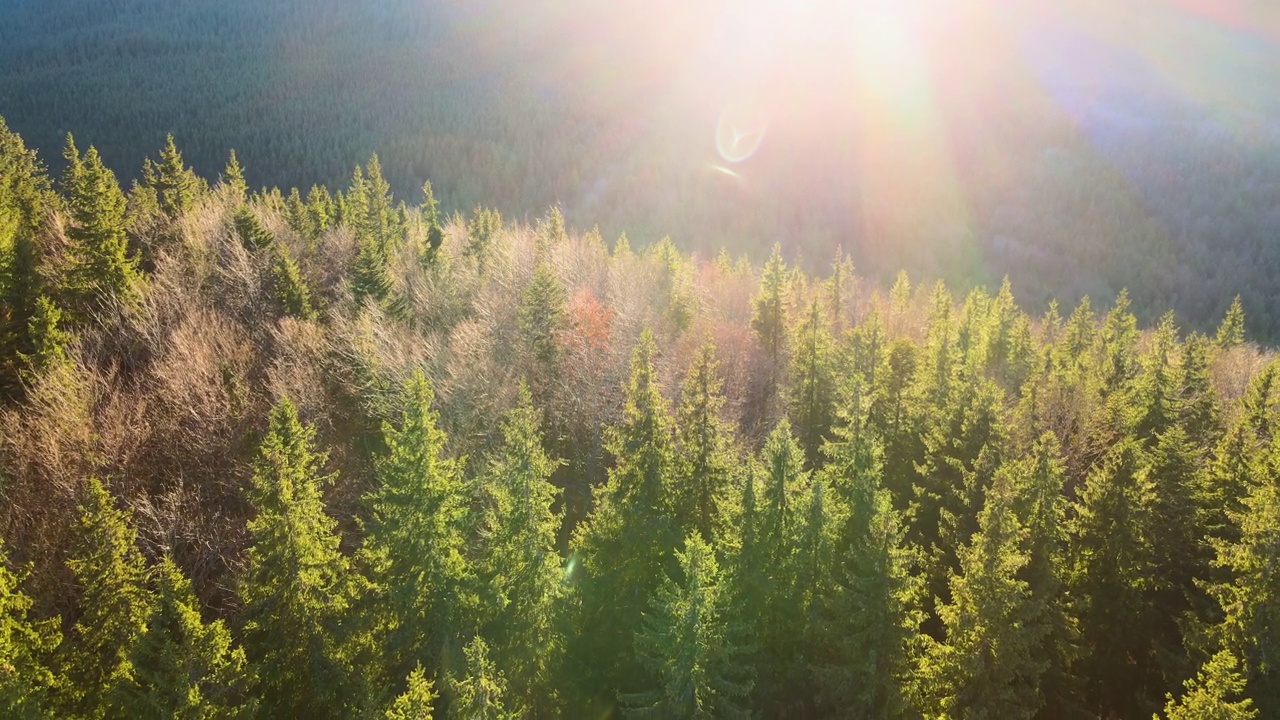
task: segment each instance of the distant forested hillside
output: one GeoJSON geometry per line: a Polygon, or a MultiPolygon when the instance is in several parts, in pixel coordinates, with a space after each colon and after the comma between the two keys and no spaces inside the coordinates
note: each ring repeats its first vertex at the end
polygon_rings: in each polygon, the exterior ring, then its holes
{"type": "MultiPolygon", "coordinates": [[[[233,147],[242,152],[250,187],[336,185],[375,150],[393,189],[406,196],[430,178],[446,214],[492,204],[509,217],[533,218],[558,203],[571,224],[652,241],[669,234],[679,246],[712,255],[723,245],[762,259],[773,244],[811,270],[841,245],[869,275],[888,281],[900,268],[961,287],[995,283],[1010,273],[1028,307],[1044,310],[1050,298],[1110,297],[1127,287],[1139,317],[1152,323],[1168,307],[1193,328],[1209,329],[1238,293],[1252,310],[1249,329],[1266,342],[1280,337],[1280,157],[1273,92],[1265,83],[1277,74],[1276,47],[1267,34],[1250,32],[1246,13],[1233,24],[1174,3],[1001,3],[940,3],[910,21],[916,55],[865,57],[834,43],[812,58],[782,44],[772,55],[748,55],[742,46],[772,46],[770,32],[747,34],[735,13],[761,3],[387,0],[369,4],[325,0],[8,0],[0,5],[0,110],[57,171],[66,130],[100,146],[107,164],[124,178],[138,177],[142,158],[172,131],[196,169],[213,177],[233,147]],[[726,163],[715,150],[717,118],[741,97],[752,97],[769,112],[769,131],[757,154],[739,163],[726,163]]],[[[812,0],[812,26],[857,34],[837,20],[848,3],[812,0]]]]}

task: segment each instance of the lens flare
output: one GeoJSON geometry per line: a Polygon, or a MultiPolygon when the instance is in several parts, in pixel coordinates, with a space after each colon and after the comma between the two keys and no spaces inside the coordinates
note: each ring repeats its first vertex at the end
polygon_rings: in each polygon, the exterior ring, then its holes
{"type": "Polygon", "coordinates": [[[728,163],[742,163],[755,154],[764,140],[767,128],[767,121],[762,112],[747,104],[730,105],[720,114],[715,135],[717,149],[721,157],[728,163]]]}

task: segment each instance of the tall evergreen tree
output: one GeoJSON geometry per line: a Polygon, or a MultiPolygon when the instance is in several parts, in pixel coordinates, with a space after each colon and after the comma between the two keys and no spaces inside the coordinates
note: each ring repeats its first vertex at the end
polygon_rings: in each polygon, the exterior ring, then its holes
{"type": "Polygon", "coordinates": [[[791,376],[790,409],[800,443],[805,453],[807,468],[816,468],[822,461],[822,448],[827,440],[834,420],[835,404],[835,382],[832,343],[818,299],[815,298],[795,334],[791,376]]]}
{"type": "Polygon", "coordinates": [[[270,246],[275,242],[274,235],[264,227],[250,208],[242,205],[234,214],[232,220],[232,226],[244,247],[251,251],[258,251],[270,246]]]}
{"type": "Polygon", "coordinates": [[[146,569],[129,512],[117,509],[114,498],[97,479],[89,479],[85,486],[75,554],[68,564],[80,590],[77,618],[61,653],[61,674],[69,680],[62,686],[64,710],[76,716],[99,718],[116,716],[112,695],[121,684],[129,682],[135,672],[128,653],[146,629],[146,622],[156,602],[146,586],[146,569]]]}
{"type": "Polygon", "coordinates": [[[564,648],[557,608],[563,595],[563,572],[555,544],[563,516],[553,508],[561,491],[548,481],[557,465],[543,451],[538,418],[527,389],[522,388],[519,405],[503,420],[503,443],[482,476],[481,488],[488,500],[480,535],[486,540],[480,568],[487,605],[485,635],[492,638],[493,654],[500,666],[506,669],[511,696],[535,716],[552,714],[557,700],[554,675],[564,648]]]}
{"type": "Polygon", "coordinates": [[[426,675],[422,667],[418,666],[407,676],[405,692],[395,698],[384,714],[385,720],[432,720],[434,709],[434,702],[438,698],[432,682],[426,675]]]}
{"type": "Polygon", "coordinates": [[[363,307],[366,303],[383,304],[390,299],[394,290],[394,282],[392,278],[388,259],[375,240],[363,236],[359,242],[358,252],[350,273],[350,279],[353,297],[357,307],[363,307]]]}
{"type": "Polygon", "coordinates": [[[772,403],[779,389],[788,345],[787,338],[787,270],[781,255],[781,245],[775,245],[770,258],[763,270],[759,291],[752,301],[753,312],[751,326],[765,355],[767,365],[762,387],[762,400],[766,408],[772,403]]]}
{"type": "Polygon", "coordinates": [[[310,292],[297,264],[284,244],[276,242],[275,257],[271,266],[271,274],[274,296],[278,309],[282,314],[304,320],[315,319],[316,313],[311,300],[310,292]]]}
{"type": "Polygon", "coordinates": [[[596,695],[638,691],[637,680],[642,674],[633,655],[620,649],[630,647],[649,597],[669,565],[672,551],[678,543],[674,518],[670,517],[667,498],[675,464],[671,419],[654,377],[653,359],[655,348],[651,331],[645,330],[633,355],[627,399],[621,424],[609,429],[605,445],[616,461],[604,485],[596,488],[595,506],[588,518],[575,531],[572,546],[581,563],[578,646],[574,654],[587,691],[596,695]]]}
{"type": "Polygon", "coordinates": [[[627,716],[685,718],[751,718],[746,702],[751,686],[751,670],[745,663],[745,650],[727,616],[725,603],[727,599],[714,551],[698,534],[692,533],[685,539],[684,550],[676,552],[682,580],[667,577],[654,595],[643,626],[636,638],[637,650],[645,667],[656,681],[653,689],[623,697],[627,716]]]}
{"type": "Polygon", "coordinates": [[[430,181],[425,181],[423,187],[424,200],[421,209],[422,219],[426,232],[426,245],[423,249],[422,260],[424,265],[430,265],[435,262],[444,240],[444,234],[439,204],[434,194],[430,181]]]}
{"type": "Polygon", "coordinates": [[[1225,578],[1209,588],[1226,617],[1217,632],[1224,646],[1243,662],[1250,692],[1265,717],[1280,712],[1280,618],[1280,482],[1273,450],[1271,458],[1258,457],[1237,471],[1251,476],[1243,506],[1229,513],[1235,528],[1235,538],[1217,541],[1215,566],[1228,572],[1225,578]]]}
{"type": "Polygon", "coordinates": [[[29,332],[38,311],[37,301],[48,291],[39,271],[41,259],[37,241],[37,234],[52,198],[50,182],[34,151],[26,148],[20,136],[10,131],[0,117],[0,308],[5,309],[0,314],[0,393],[12,397],[19,393],[23,374],[27,370],[25,358],[36,354],[29,332]]]}
{"type": "Polygon", "coordinates": [[[506,678],[490,658],[488,644],[478,635],[464,648],[465,664],[463,677],[450,679],[449,686],[452,696],[447,716],[459,720],[513,720],[523,716],[519,708],[507,708],[507,689],[506,678]]]}
{"type": "Polygon", "coordinates": [[[160,159],[155,164],[149,161],[144,165],[143,176],[145,184],[155,191],[162,211],[171,219],[175,219],[192,208],[199,193],[201,181],[190,168],[186,166],[180,152],[177,148],[173,137],[170,133],[166,138],[166,143],[160,152],[160,159]]]}
{"type": "Polygon", "coordinates": [[[155,571],[156,601],[146,621],[146,630],[138,638],[129,652],[133,673],[119,688],[118,703],[128,718],[195,719],[230,717],[252,708],[245,705],[246,662],[243,650],[233,647],[230,633],[221,620],[203,623],[190,582],[171,559],[165,557],[155,571]]]}
{"type": "Polygon", "coordinates": [[[71,241],[67,251],[68,266],[63,289],[70,306],[75,308],[81,317],[87,317],[103,300],[114,299],[129,305],[139,299],[142,279],[137,266],[137,258],[129,252],[125,228],[126,201],[113,173],[104,166],[96,149],[91,146],[82,159],[68,134],[65,154],[68,166],[64,181],[72,222],[67,234],[71,241]]]}
{"type": "Polygon", "coordinates": [[[844,390],[835,439],[827,447],[829,460],[824,472],[845,509],[838,521],[832,560],[833,588],[822,601],[819,628],[825,635],[826,652],[815,662],[823,710],[851,717],[880,718],[897,716],[906,710],[902,689],[908,670],[908,654],[921,618],[915,607],[920,585],[909,574],[911,555],[902,548],[903,532],[898,514],[893,508],[890,494],[882,487],[880,452],[867,417],[868,403],[861,379],[855,377],[844,390]]]}
{"type": "Polygon", "coordinates": [[[1208,661],[1194,679],[1189,679],[1185,684],[1185,693],[1176,702],[1170,694],[1165,710],[1165,720],[1253,720],[1260,716],[1249,699],[1241,697],[1247,684],[1237,669],[1239,662],[1229,651],[1222,651],[1208,661]]]}
{"type": "Polygon", "coordinates": [[[352,581],[347,559],[340,553],[336,522],[326,513],[320,489],[332,479],[322,474],[327,455],[314,450],[314,427],[303,425],[292,402],[281,400],[271,411],[267,433],[261,444],[248,497],[254,515],[247,525],[251,542],[247,555],[247,567],[240,583],[244,645],[255,674],[254,696],[261,699],[261,712],[274,716],[325,718],[348,716],[359,705],[358,681],[349,665],[348,640],[341,631],[351,607],[352,581]]]}
{"type": "Polygon", "coordinates": [[[383,429],[387,450],[377,461],[377,485],[365,498],[369,510],[365,542],[359,554],[374,584],[372,607],[366,609],[383,634],[383,653],[393,677],[401,677],[419,662],[433,668],[456,639],[475,629],[474,601],[469,590],[473,571],[464,554],[466,539],[464,534],[469,498],[458,464],[444,455],[445,434],[440,429],[431,386],[422,372],[417,370],[403,388],[404,410],[396,424],[384,423],[383,429]]]}
{"type": "Polygon", "coordinates": [[[58,682],[48,662],[61,639],[55,621],[38,621],[30,616],[33,602],[19,587],[23,578],[9,569],[4,553],[0,551],[0,716],[17,718],[50,719],[54,717],[54,691],[58,682]]]}
{"type": "Polygon", "coordinates": [[[530,356],[528,379],[535,397],[544,408],[553,395],[553,382],[557,376],[557,364],[562,352],[561,334],[568,328],[567,311],[567,295],[562,285],[546,262],[538,262],[532,279],[523,292],[517,318],[520,334],[530,356]]]}
{"type": "Polygon", "coordinates": [[[679,452],[678,485],[672,497],[673,512],[685,533],[697,531],[705,541],[714,543],[728,532],[728,514],[727,509],[736,461],[732,449],[732,431],[720,417],[723,405],[722,382],[718,372],[714,346],[709,339],[699,348],[683,384],[676,423],[679,452]]]}
{"type": "Polygon", "coordinates": [[[1240,297],[1238,294],[1234,299],[1217,331],[1216,340],[1218,346],[1223,349],[1227,349],[1241,345],[1245,339],[1245,316],[1240,297]]]}
{"type": "Polygon", "coordinates": [[[248,185],[245,178],[243,168],[237,158],[236,151],[232,149],[226,166],[220,179],[220,184],[229,192],[231,197],[238,202],[243,202],[248,191],[248,185]]]}
{"type": "Polygon", "coordinates": [[[926,640],[928,649],[920,667],[918,680],[921,702],[929,716],[960,718],[1034,718],[1044,704],[1039,682],[1048,664],[1039,652],[1047,632],[1048,610],[1034,597],[1026,581],[1018,577],[1030,559],[1023,549],[1025,531],[1016,514],[1017,496],[1010,476],[1001,474],[989,490],[979,520],[979,531],[960,552],[960,573],[952,576],[952,601],[938,609],[947,631],[945,642],[926,640]]]}
{"type": "Polygon", "coordinates": [[[1148,530],[1153,490],[1148,474],[1141,472],[1142,452],[1135,440],[1122,440],[1089,474],[1079,496],[1072,525],[1072,570],[1070,586],[1074,614],[1080,622],[1081,655],[1073,671],[1085,685],[1085,697],[1091,712],[1118,717],[1140,717],[1155,711],[1165,691],[1149,633],[1150,615],[1146,605],[1153,563],[1148,530]]]}

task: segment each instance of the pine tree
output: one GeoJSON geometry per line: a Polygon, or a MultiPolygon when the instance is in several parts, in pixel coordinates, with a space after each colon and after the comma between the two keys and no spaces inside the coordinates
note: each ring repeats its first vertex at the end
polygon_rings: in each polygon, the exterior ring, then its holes
{"type": "Polygon", "coordinates": [[[1008,475],[999,475],[989,490],[979,520],[979,531],[960,552],[960,573],[951,577],[952,601],[938,609],[946,629],[946,642],[928,640],[917,683],[928,716],[959,718],[1034,718],[1044,704],[1039,683],[1048,663],[1038,654],[1047,631],[1047,608],[1037,602],[1026,581],[1018,577],[1030,559],[1023,549],[1025,531],[1016,514],[1017,495],[1008,475]]]}
{"type": "Polygon", "coordinates": [[[53,195],[49,180],[34,151],[26,148],[20,136],[10,131],[0,117],[0,306],[7,312],[0,312],[0,394],[11,397],[20,394],[23,373],[27,370],[25,358],[36,353],[29,332],[38,310],[37,302],[48,290],[39,272],[41,259],[36,237],[53,195]]]}
{"type": "Polygon", "coordinates": [[[779,387],[787,345],[786,291],[787,277],[786,267],[781,255],[780,245],[775,245],[771,256],[764,268],[759,291],[752,301],[753,312],[751,325],[768,363],[762,389],[764,403],[771,403],[779,387]]]}
{"type": "Polygon", "coordinates": [[[492,242],[501,232],[503,228],[503,222],[500,214],[495,210],[477,206],[467,224],[468,241],[466,253],[469,257],[475,258],[482,268],[489,257],[492,242]]]}
{"type": "Polygon", "coordinates": [[[276,243],[275,258],[271,267],[271,273],[273,292],[278,309],[282,314],[304,320],[313,320],[316,316],[316,312],[312,304],[309,290],[298,266],[286,246],[281,243],[276,243]]]}
{"type": "Polygon", "coordinates": [[[233,716],[242,709],[246,662],[243,650],[233,647],[230,633],[221,620],[203,623],[190,582],[171,559],[165,557],[155,571],[156,601],[146,621],[146,630],[137,639],[128,655],[134,672],[119,689],[118,702],[127,717],[165,719],[176,718],[197,719],[233,716]]]}
{"type": "Polygon", "coordinates": [[[421,207],[422,220],[426,231],[426,246],[423,250],[422,259],[423,266],[429,266],[435,263],[444,240],[444,233],[441,221],[441,214],[430,181],[425,181],[423,187],[424,201],[421,207]]]}
{"type": "MultiPolygon", "coordinates": [[[[1229,651],[1221,651],[1206,663],[1194,679],[1186,680],[1184,695],[1176,701],[1170,693],[1164,716],[1168,720],[1253,720],[1261,716],[1248,698],[1241,699],[1246,683],[1237,669],[1239,662],[1229,651]]],[[[1160,720],[1157,715],[1152,720],[1160,720]]]]}
{"type": "Polygon", "coordinates": [[[248,188],[243,169],[237,158],[236,151],[231,149],[228,162],[220,179],[220,183],[237,202],[243,202],[246,196],[248,188]]]}
{"type": "Polygon", "coordinates": [[[1063,342],[1063,348],[1066,358],[1077,362],[1084,358],[1086,353],[1092,345],[1096,328],[1096,322],[1089,297],[1084,295],[1077,307],[1067,321],[1063,342]]]}
{"type": "Polygon", "coordinates": [[[433,408],[434,394],[423,372],[417,370],[403,388],[404,409],[397,424],[383,423],[386,452],[378,458],[375,488],[365,498],[369,513],[365,541],[359,556],[374,584],[372,607],[365,610],[386,635],[381,648],[392,677],[401,677],[419,662],[432,668],[454,639],[475,628],[474,603],[469,591],[473,570],[464,556],[466,540],[464,533],[469,497],[457,462],[444,456],[445,435],[438,427],[438,414],[433,408]]]}
{"type": "Polygon", "coordinates": [[[1222,422],[1217,393],[1212,383],[1209,372],[1209,359],[1210,341],[1202,335],[1194,332],[1183,345],[1177,400],[1178,421],[1193,441],[1202,448],[1210,448],[1218,442],[1223,433],[1222,422]]]}
{"type": "Polygon", "coordinates": [[[347,208],[343,215],[344,221],[352,226],[362,247],[370,243],[379,257],[385,259],[393,256],[403,243],[404,227],[397,214],[389,183],[383,178],[379,159],[375,153],[370,159],[363,173],[358,166],[353,175],[352,184],[347,196],[347,208]]]}
{"type": "Polygon", "coordinates": [[[65,154],[68,164],[64,185],[67,192],[72,224],[68,231],[71,243],[67,250],[68,267],[63,289],[68,299],[68,306],[75,308],[81,318],[87,316],[104,300],[114,299],[125,304],[135,303],[140,297],[141,277],[137,267],[137,259],[129,253],[125,227],[126,201],[113,173],[103,165],[96,149],[91,146],[82,159],[69,134],[65,154]]]}
{"type": "Polygon", "coordinates": [[[308,207],[302,198],[299,189],[294,186],[285,200],[285,217],[290,229],[302,237],[311,240],[318,236],[318,231],[313,224],[313,219],[308,207]]]}
{"type": "Polygon", "coordinates": [[[1217,345],[1223,349],[1229,349],[1243,344],[1245,340],[1245,316],[1242,306],[1241,299],[1238,294],[1234,299],[1217,331],[1216,340],[1217,345]]]}
{"type": "Polygon", "coordinates": [[[639,717],[704,718],[751,718],[746,702],[751,686],[751,670],[745,663],[745,649],[727,618],[726,595],[715,553],[711,546],[696,533],[691,533],[684,542],[684,550],[676,552],[682,581],[668,576],[654,594],[643,626],[636,638],[637,651],[644,665],[656,682],[651,690],[622,697],[627,715],[639,717]]]}
{"type": "Polygon", "coordinates": [[[482,637],[478,635],[464,648],[465,662],[465,674],[459,679],[451,679],[449,683],[451,698],[448,717],[460,720],[513,720],[523,716],[519,709],[507,709],[507,690],[506,679],[490,658],[488,646],[482,637]]]}
{"type": "Polygon", "coordinates": [[[432,720],[434,709],[434,703],[438,696],[434,690],[434,685],[426,676],[423,668],[419,665],[407,676],[405,692],[395,698],[384,714],[385,720],[432,720]]]}
{"type": "Polygon", "coordinates": [[[1115,445],[1097,467],[1089,473],[1079,497],[1072,526],[1072,573],[1070,587],[1074,614],[1080,622],[1081,655],[1074,671],[1084,684],[1085,698],[1091,712],[1118,717],[1140,717],[1155,711],[1165,688],[1157,666],[1148,630],[1151,626],[1146,593],[1152,572],[1152,551],[1146,532],[1154,490],[1147,475],[1141,472],[1142,453],[1136,442],[1128,438],[1115,445]]]}
{"type": "Polygon", "coordinates": [[[253,212],[246,206],[242,206],[235,213],[232,220],[233,228],[246,249],[253,251],[258,251],[270,246],[276,241],[273,234],[264,227],[253,212]]]}
{"type": "Polygon", "coordinates": [[[1046,432],[1034,444],[1026,456],[1003,465],[998,474],[1006,476],[1015,496],[1015,511],[1026,530],[1021,548],[1028,560],[1017,576],[1026,581],[1032,602],[1041,609],[1046,632],[1033,654],[1047,665],[1041,679],[1041,689],[1046,708],[1073,709],[1078,703],[1078,689],[1071,674],[1070,665],[1075,658],[1078,630],[1074,619],[1067,611],[1065,594],[1068,568],[1067,500],[1064,492],[1065,472],[1060,455],[1060,445],[1055,435],[1046,432]]]}
{"type": "Polygon", "coordinates": [[[672,498],[672,511],[684,533],[697,532],[709,543],[721,538],[728,532],[728,515],[726,508],[736,460],[733,454],[731,430],[720,417],[724,401],[713,344],[708,339],[698,350],[683,384],[676,420],[676,429],[679,449],[678,464],[678,485],[672,498]]]}
{"type": "Polygon", "coordinates": [[[1242,508],[1229,513],[1238,539],[1220,540],[1215,543],[1216,555],[1215,565],[1227,573],[1224,579],[1208,588],[1226,616],[1217,632],[1226,648],[1243,662],[1250,692],[1265,717],[1280,712],[1280,636],[1280,487],[1274,454],[1268,458],[1254,456],[1252,461],[1241,459],[1234,471],[1251,476],[1242,508]]]}
{"type": "Polygon", "coordinates": [[[336,223],[334,202],[327,188],[321,185],[313,185],[308,193],[306,201],[308,213],[310,217],[309,224],[315,234],[313,239],[336,223]]]}
{"type": "Polygon", "coordinates": [[[0,550],[0,717],[43,719],[54,717],[53,702],[57,680],[47,662],[60,641],[56,621],[37,621],[30,617],[33,601],[18,588],[24,578],[8,569],[5,554],[0,550]]]}
{"type": "Polygon", "coordinates": [[[248,498],[254,514],[248,525],[251,544],[247,554],[247,567],[240,583],[244,646],[256,674],[253,696],[260,698],[264,715],[323,718],[349,716],[358,694],[341,628],[351,607],[352,581],[347,559],[340,553],[336,523],[325,511],[320,488],[331,480],[321,473],[327,456],[314,450],[314,428],[302,424],[292,403],[284,398],[271,411],[268,428],[257,458],[248,498]]]}
{"type": "Polygon", "coordinates": [[[910,554],[902,549],[903,531],[898,513],[893,509],[890,494],[881,485],[880,452],[867,418],[867,399],[860,378],[855,377],[844,390],[833,442],[826,447],[829,459],[824,472],[845,510],[837,522],[832,564],[833,588],[821,601],[819,627],[825,635],[826,652],[815,663],[822,709],[852,717],[894,717],[905,709],[902,687],[908,670],[908,653],[921,617],[915,607],[919,584],[909,575],[910,554]]]}
{"type": "Polygon", "coordinates": [[[503,423],[503,444],[489,464],[480,486],[488,498],[481,533],[485,540],[481,571],[488,619],[484,635],[493,639],[493,655],[507,671],[511,696],[536,717],[553,713],[556,700],[554,676],[565,643],[558,622],[558,606],[564,592],[560,557],[554,548],[563,515],[553,509],[561,491],[549,482],[558,463],[548,458],[542,448],[538,418],[527,389],[522,388],[518,406],[507,414],[503,423]]]}
{"type": "Polygon", "coordinates": [[[557,362],[562,353],[560,336],[567,328],[567,295],[560,282],[546,263],[539,262],[532,279],[523,292],[518,313],[518,327],[532,362],[528,380],[536,398],[544,405],[552,395],[551,383],[557,376],[557,362]]]}
{"type": "Polygon", "coordinates": [[[146,622],[156,601],[146,587],[146,566],[137,545],[137,534],[132,526],[130,513],[116,508],[114,499],[98,480],[90,479],[86,482],[78,529],[77,548],[68,565],[80,590],[77,618],[61,654],[61,673],[68,681],[63,687],[65,709],[74,715],[97,718],[114,716],[111,697],[121,683],[128,682],[135,672],[128,653],[146,629],[146,622]]]}
{"type": "Polygon", "coordinates": [[[839,338],[845,331],[852,313],[851,300],[856,300],[857,286],[858,280],[854,273],[852,258],[844,254],[842,247],[838,246],[832,266],[832,274],[825,282],[825,296],[829,321],[833,335],[839,338]]]}
{"type": "Polygon", "coordinates": [[[165,147],[161,149],[159,162],[144,165],[143,177],[146,185],[156,192],[161,210],[172,220],[191,210],[200,191],[200,181],[191,169],[185,165],[181,154],[177,148],[173,137],[170,133],[166,138],[165,147]]]}
{"type": "Polygon", "coordinates": [[[67,351],[74,339],[73,335],[60,327],[62,320],[62,311],[46,296],[41,296],[36,299],[35,312],[31,317],[27,334],[30,339],[31,353],[20,355],[25,364],[28,376],[37,376],[56,366],[69,362],[67,351]]]}
{"type": "Polygon", "coordinates": [[[375,240],[365,238],[360,241],[358,253],[350,274],[353,297],[357,307],[362,307],[367,303],[384,304],[391,298],[394,287],[388,259],[379,248],[375,240]]]}
{"type": "Polygon", "coordinates": [[[1140,360],[1141,369],[1133,384],[1133,390],[1128,396],[1117,394],[1115,400],[1132,408],[1132,435],[1148,445],[1154,444],[1156,437],[1169,429],[1176,419],[1176,401],[1177,391],[1172,364],[1172,355],[1177,344],[1176,329],[1173,322],[1173,314],[1169,313],[1164,316],[1152,339],[1151,347],[1140,360]]]}
{"type": "Polygon", "coordinates": [[[813,469],[822,463],[822,448],[827,440],[834,420],[835,404],[835,378],[832,343],[818,300],[815,298],[795,334],[794,351],[791,361],[790,413],[806,457],[806,467],[813,469]]]}
{"type": "Polygon", "coordinates": [[[651,593],[663,577],[678,539],[675,523],[668,510],[668,492],[675,465],[671,420],[654,378],[653,358],[655,351],[652,333],[646,329],[633,355],[627,399],[621,424],[607,430],[606,447],[616,460],[605,484],[595,489],[595,506],[588,518],[576,528],[572,546],[581,563],[578,639],[582,642],[573,654],[585,689],[594,694],[635,691],[641,673],[632,654],[619,650],[630,646],[651,593]]]}

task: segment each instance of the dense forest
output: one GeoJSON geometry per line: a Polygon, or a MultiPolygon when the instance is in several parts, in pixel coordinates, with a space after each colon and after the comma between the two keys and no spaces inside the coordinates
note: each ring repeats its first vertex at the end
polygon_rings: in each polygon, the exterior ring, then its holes
{"type": "Polygon", "coordinates": [[[95,148],[66,137],[62,172],[54,179],[18,136],[0,124],[0,373],[5,401],[0,412],[0,716],[41,718],[352,717],[419,718],[601,717],[1256,718],[1280,714],[1280,412],[1275,359],[1246,340],[1244,308],[1234,303],[1214,334],[1182,333],[1172,312],[1141,330],[1125,293],[1031,316],[1018,308],[1009,283],[955,297],[944,284],[914,284],[905,272],[887,289],[860,276],[842,253],[819,275],[791,266],[777,248],[767,262],[683,253],[667,240],[642,248],[571,228],[557,207],[532,224],[507,222],[496,210],[444,215],[428,183],[412,205],[396,199],[375,155],[338,189],[250,192],[235,154],[214,180],[195,175],[172,139],[151,156],[127,192],[95,148]]]}
{"type": "MultiPolygon", "coordinates": [[[[7,0],[0,5],[0,111],[59,174],[62,140],[67,131],[97,145],[124,185],[140,177],[138,161],[174,133],[193,167],[213,178],[233,146],[255,161],[245,169],[250,188],[338,186],[376,150],[394,192],[408,198],[430,178],[443,209],[468,213],[480,204],[527,223],[559,204],[570,223],[651,244],[669,233],[679,249],[713,255],[724,244],[763,262],[778,241],[794,264],[816,274],[841,246],[868,277],[889,285],[899,270],[962,290],[1015,278],[1024,308],[1041,315],[1053,298],[1073,307],[1085,295],[1111,298],[1127,287],[1138,321],[1153,326],[1169,308],[1191,329],[1210,332],[1238,294],[1250,309],[1249,332],[1265,342],[1280,340],[1280,213],[1280,137],[1270,83],[1280,65],[1277,24],[1263,3],[1230,3],[1231,23],[1196,15],[1214,2],[942,2],[900,19],[922,56],[862,57],[823,37],[787,46],[781,17],[762,34],[741,13],[770,3],[555,0],[381,0],[374,5],[326,0],[7,0]],[[742,96],[758,98],[774,114],[759,152],[728,164],[714,145],[718,118],[742,96]]],[[[805,0],[815,17],[806,28],[864,40],[866,23],[841,14],[874,3],[805,0]]]]}

